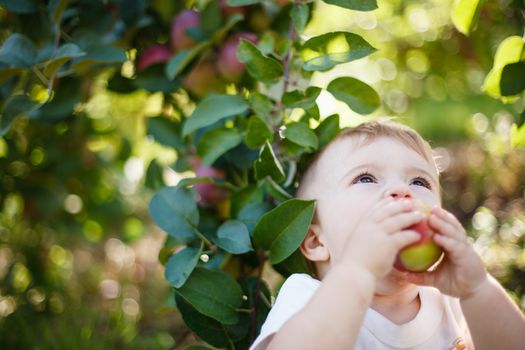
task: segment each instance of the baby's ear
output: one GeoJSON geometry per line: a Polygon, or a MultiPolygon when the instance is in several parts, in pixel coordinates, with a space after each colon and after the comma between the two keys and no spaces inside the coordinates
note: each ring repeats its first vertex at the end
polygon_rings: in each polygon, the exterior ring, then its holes
{"type": "Polygon", "coordinates": [[[330,257],[329,251],[324,240],[324,237],[321,233],[321,229],[319,225],[315,224],[311,224],[305,238],[301,244],[300,249],[303,255],[306,258],[311,261],[328,261],[330,257]]]}

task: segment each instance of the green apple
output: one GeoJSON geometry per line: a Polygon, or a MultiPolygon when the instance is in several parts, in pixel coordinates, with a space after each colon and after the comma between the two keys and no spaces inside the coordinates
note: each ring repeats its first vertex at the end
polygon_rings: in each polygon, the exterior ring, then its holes
{"type": "Polygon", "coordinates": [[[402,271],[415,272],[422,272],[426,271],[437,262],[438,262],[443,253],[443,249],[434,242],[433,237],[435,233],[428,224],[428,219],[431,211],[423,203],[418,201],[415,206],[425,214],[425,218],[418,223],[405,229],[416,231],[420,236],[419,241],[409,245],[400,250],[396,258],[394,265],[395,268],[402,271]]]}

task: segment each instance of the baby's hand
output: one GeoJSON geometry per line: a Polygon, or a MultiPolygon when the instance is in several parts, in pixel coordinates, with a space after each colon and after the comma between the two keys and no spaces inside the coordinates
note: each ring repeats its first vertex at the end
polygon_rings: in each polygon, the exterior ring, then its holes
{"type": "Polygon", "coordinates": [[[334,259],[334,263],[340,262],[348,266],[359,267],[372,274],[375,280],[382,278],[391,271],[395,258],[399,250],[409,244],[416,242],[420,235],[413,231],[403,229],[423,220],[423,214],[414,210],[414,202],[406,200],[396,200],[389,197],[381,200],[366,214],[362,217],[346,241],[341,259],[334,259]]]}
{"type": "Polygon", "coordinates": [[[408,274],[409,280],[416,284],[433,286],[439,289],[442,293],[456,297],[463,298],[467,298],[476,292],[487,279],[487,275],[482,261],[468,240],[466,232],[461,224],[452,214],[441,208],[434,207],[429,218],[429,225],[438,233],[433,236],[435,242],[443,248],[445,252],[444,260],[440,264],[435,271],[422,273],[412,273],[408,274]]]}

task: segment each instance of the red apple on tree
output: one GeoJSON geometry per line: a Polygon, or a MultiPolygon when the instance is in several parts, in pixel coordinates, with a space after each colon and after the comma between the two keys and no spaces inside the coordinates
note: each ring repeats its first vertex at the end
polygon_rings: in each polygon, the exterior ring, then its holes
{"type": "Polygon", "coordinates": [[[214,65],[211,61],[204,61],[197,63],[196,67],[193,67],[183,81],[183,86],[196,97],[203,98],[208,93],[212,91],[221,92],[224,90],[224,83],[218,78],[218,73],[214,65]]]}
{"type": "Polygon", "coordinates": [[[138,58],[137,63],[137,70],[142,71],[148,67],[154,64],[164,63],[169,60],[172,54],[168,47],[164,45],[152,45],[147,48],[138,58]]]}
{"type": "MultiPolygon", "coordinates": [[[[196,191],[199,195],[199,203],[206,206],[213,205],[221,202],[228,197],[228,193],[223,187],[216,185],[212,183],[197,183],[194,185],[196,191]]],[[[208,167],[202,165],[199,158],[196,157],[191,160],[191,162],[195,170],[195,175],[198,177],[210,177],[218,179],[225,179],[225,174],[223,171],[213,167],[208,167]]]]}
{"type": "Polygon", "coordinates": [[[200,14],[193,10],[184,10],[175,17],[172,22],[170,35],[171,45],[173,50],[177,51],[194,46],[197,42],[187,34],[187,30],[189,29],[198,27],[200,24],[200,14]]]}
{"type": "Polygon", "coordinates": [[[421,201],[416,201],[416,207],[425,214],[425,218],[418,223],[407,228],[407,229],[416,231],[420,236],[420,240],[401,249],[396,258],[394,265],[395,268],[401,271],[416,272],[423,272],[427,270],[437,262],[438,262],[443,253],[443,249],[434,242],[433,237],[435,233],[428,223],[428,219],[431,211],[421,201]]]}
{"type": "Polygon", "coordinates": [[[245,39],[255,44],[257,43],[257,36],[252,33],[242,32],[244,33],[239,33],[227,40],[222,46],[219,51],[217,65],[219,71],[226,81],[235,82],[239,80],[243,74],[245,69],[245,64],[239,61],[237,57],[237,48],[241,39],[245,39]]]}

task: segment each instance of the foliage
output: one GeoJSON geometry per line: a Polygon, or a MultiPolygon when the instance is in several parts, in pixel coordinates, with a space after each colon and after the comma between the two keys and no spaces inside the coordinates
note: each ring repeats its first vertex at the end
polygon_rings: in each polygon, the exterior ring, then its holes
{"type": "MultiPolygon", "coordinates": [[[[450,175],[444,177],[445,201],[460,215],[505,286],[520,298],[523,294],[523,237],[520,233],[523,182],[518,170],[525,162],[504,141],[511,136],[514,147],[525,146],[523,119],[523,69],[525,58],[519,11],[524,7],[519,1],[494,3],[460,0],[445,8],[447,19],[437,24],[427,17],[433,2],[417,5],[409,1],[341,0],[306,1],[230,0],[224,1],[112,0],[108,1],[66,0],[0,0],[2,23],[0,55],[0,165],[3,173],[0,196],[3,212],[0,227],[4,273],[0,309],[7,323],[51,309],[50,319],[60,325],[53,316],[54,303],[78,305],[96,286],[95,282],[80,293],[68,291],[68,277],[45,267],[63,254],[94,248],[113,234],[130,244],[147,229],[133,220],[135,215],[146,221],[145,197],[149,198],[149,218],[168,235],[158,257],[164,268],[164,278],[175,294],[170,296],[186,325],[203,341],[217,348],[246,349],[257,334],[269,310],[275,285],[264,276],[276,271],[283,276],[308,269],[297,249],[311,220],[315,203],[292,199],[302,171],[310,159],[346,125],[384,114],[418,115],[411,123],[436,142],[448,141],[458,134],[473,138],[469,150],[489,165],[483,171],[504,165],[511,175],[485,174],[459,146],[454,152],[462,167],[449,165],[450,175]],[[130,176],[134,159],[154,142],[156,148],[149,152],[144,186],[151,192],[138,190],[140,178],[130,176]],[[496,252],[503,247],[520,258],[502,263],[496,252]],[[345,16],[345,28],[331,27],[330,17],[345,16]],[[328,114],[323,99],[342,107],[328,114]],[[382,83],[368,79],[368,72],[378,70],[382,83]],[[165,175],[174,171],[184,176],[168,182],[165,175]],[[476,92],[483,85],[483,91],[498,101],[483,97],[476,92]],[[497,117],[507,110],[517,117],[497,117]],[[175,155],[164,161],[157,153],[175,155]],[[494,55],[488,42],[499,45],[494,55]],[[482,115],[476,112],[497,114],[494,118],[482,115]],[[80,245],[70,236],[83,237],[80,245]],[[60,277],[38,279],[51,273],[60,277]],[[461,34],[452,29],[448,16],[461,34]]],[[[91,347],[129,347],[135,323],[122,320],[130,316],[116,307],[110,311],[112,320],[102,320],[86,312],[94,330],[111,323],[113,344],[97,343],[96,336],[82,335],[91,347]]],[[[170,346],[162,340],[137,337],[135,346],[170,346]]]]}

